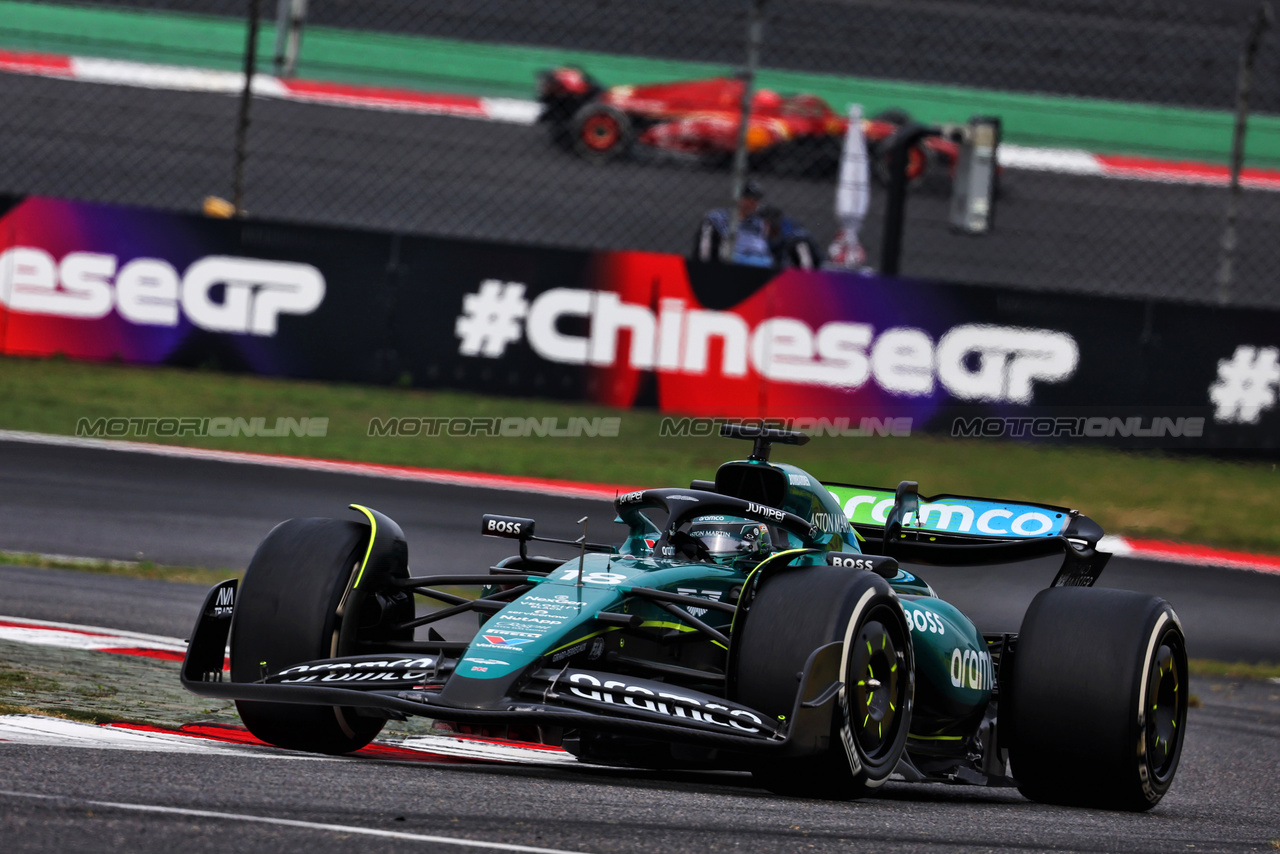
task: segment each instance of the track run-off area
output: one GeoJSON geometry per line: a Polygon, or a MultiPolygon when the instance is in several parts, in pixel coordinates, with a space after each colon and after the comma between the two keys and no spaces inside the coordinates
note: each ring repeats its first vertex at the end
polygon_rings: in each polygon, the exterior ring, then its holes
{"type": "MultiPolygon", "coordinates": [[[[333,758],[282,751],[252,742],[223,708],[183,727],[117,722],[108,725],[12,714],[0,717],[0,847],[7,851],[44,850],[218,851],[308,848],[312,850],[700,851],[1270,851],[1280,841],[1280,684],[1197,678],[1180,773],[1169,795],[1150,813],[1135,815],[1041,806],[1025,801],[1015,790],[889,783],[877,798],[851,803],[781,798],[755,788],[743,774],[639,771],[580,765],[560,753],[494,741],[398,732],[353,757],[333,758]]],[[[259,540],[279,521],[294,516],[342,516],[351,501],[375,507],[404,526],[415,571],[481,572],[511,544],[479,536],[479,516],[486,512],[536,517],[542,534],[572,537],[585,514],[593,532],[609,530],[612,496],[586,489],[572,496],[549,483],[470,483],[397,472],[300,465],[31,441],[10,436],[0,439],[0,549],[242,569],[259,540]]],[[[56,656],[114,690],[113,703],[152,707],[166,690],[180,696],[176,658],[206,592],[202,586],[54,569],[0,566],[0,657],[7,662],[56,656]]],[[[1164,595],[1181,614],[1192,657],[1273,661],[1280,646],[1280,573],[1116,556],[1099,583],[1164,595]]],[[[927,571],[929,582],[986,630],[1015,630],[1026,602],[1052,575],[1046,567],[1020,565],[996,569],[927,571]]]]}
{"type": "MultiPolygon", "coordinates": [[[[529,126],[537,122],[542,106],[534,100],[505,97],[486,97],[392,87],[285,78],[256,73],[250,87],[256,97],[320,105],[467,118],[529,126]]],[[[245,89],[244,73],[71,55],[36,53],[0,49],[0,72],[100,84],[189,92],[236,94],[245,89]]],[[[1115,179],[1226,186],[1231,180],[1227,165],[1138,155],[1098,153],[1079,148],[1029,146],[1007,143],[999,148],[999,164],[1010,169],[1115,179]]],[[[1280,190],[1280,169],[1246,168],[1239,175],[1242,186],[1273,191],[1280,190]]]]}

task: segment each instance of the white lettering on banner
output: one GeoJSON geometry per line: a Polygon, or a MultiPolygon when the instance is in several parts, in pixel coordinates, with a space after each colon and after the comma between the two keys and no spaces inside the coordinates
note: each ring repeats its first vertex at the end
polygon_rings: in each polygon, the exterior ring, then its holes
{"type": "Polygon", "coordinates": [[[924,329],[896,326],[878,331],[866,323],[831,321],[815,329],[798,317],[771,317],[752,328],[738,313],[690,308],[677,299],[662,298],[656,314],[646,305],[624,302],[616,293],[554,287],[530,302],[524,330],[531,348],[542,358],[558,363],[603,366],[626,364],[637,370],[657,370],[699,375],[715,372],[727,377],[745,377],[750,367],[770,381],[855,389],[870,381],[898,396],[928,396],[940,385],[952,396],[962,400],[1031,403],[1036,383],[1060,383],[1073,376],[1079,361],[1078,345],[1069,334],[1053,330],[969,324],[950,328],[936,344],[924,329]],[[566,321],[586,322],[578,330],[566,321]]]}
{"type": "Polygon", "coordinates": [[[558,288],[543,292],[530,306],[526,321],[526,333],[531,347],[540,356],[549,361],[572,364],[588,364],[589,339],[562,333],[556,326],[562,317],[590,317],[594,292],[574,289],[558,288]]]}
{"type": "Polygon", "coordinates": [[[590,339],[590,364],[608,367],[615,363],[618,332],[624,329],[630,334],[630,363],[639,370],[653,367],[654,357],[655,321],[653,315],[645,306],[622,303],[616,294],[604,292],[597,294],[593,315],[593,333],[590,339]]]}
{"type": "Polygon", "coordinates": [[[100,318],[110,312],[112,304],[111,277],[116,273],[116,260],[114,256],[83,252],[66,255],[59,266],[59,277],[64,292],[60,296],[63,305],[72,310],[73,316],[85,318],[100,318]]]}
{"type": "Polygon", "coordinates": [[[0,301],[13,311],[81,319],[98,319],[106,316],[114,307],[123,319],[139,325],[177,326],[181,310],[194,325],[210,331],[275,336],[279,314],[307,315],[317,309],[325,297],[325,281],[319,270],[308,264],[210,255],[193,263],[182,278],[168,261],[150,258],[133,259],[118,269],[118,259],[113,254],[70,252],[57,265],[50,254],[39,248],[13,247],[0,253],[0,301]],[[220,299],[213,298],[220,288],[220,299]]]}
{"type": "Polygon", "coordinates": [[[887,390],[898,394],[915,396],[931,394],[934,388],[933,369],[933,348],[931,339],[923,330],[907,328],[888,329],[876,341],[872,349],[871,364],[877,383],[887,390]]]}
{"type": "Polygon", "coordinates": [[[321,273],[311,265],[220,256],[210,256],[195,262],[183,277],[182,306],[188,317],[195,323],[208,330],[269,336],[276,334],[279,313],[306,314],[317,309],[324,297],[325,284],[321,273]],[[211,290],[221,284],[225,290],[221,304],[211,301],[211,290]]]}
{"type": "Polygon", "coordinates": [[[159,259],[140,258],[129,262],[120,269],[115,281],[117,310],[124,319],[137,324],[148,325],[175,326],[178,322],[179,312],[178,301],[180,290],[180,278],[175,268],[167,262],[159,259]]]}
{"type": "Polygon", "coordinates": [[[36,314],[47,314],[80,319],[96,319],[105,316],[111,310],[111,292],[106,280],[114,273],[115,261],[114,257],[91,253],[72,253],[58,266],[50,254],[38,248],[14,247],[0,254],[0,297],[12,310],[36,314]],[[59,290],[59,278],[63,286],[59,290]]]}
{"type": "Polygon", "coordinates": [[[701,375],[707,372],[707,362],[711,340],[717,337],[722,343],[723,352],[721,370],[725,376],[745,376],[747,372],[747,358],[749,329],[746,323],[739,315],[729,312],[694,310],[687,313],[686,319],[684,371],[701,375]]]}
{"type": "Polygon", "coordinates": [[[939,379],[954,396],[964,400],[1031,402],[1033,381],[1056,382],[1071,377],[1078,363],[1078,348],[1072,336],[1059,332],[1010,328],[987,325],[963,325],[952,328],[939,340],[936,353],[939,379]]]}

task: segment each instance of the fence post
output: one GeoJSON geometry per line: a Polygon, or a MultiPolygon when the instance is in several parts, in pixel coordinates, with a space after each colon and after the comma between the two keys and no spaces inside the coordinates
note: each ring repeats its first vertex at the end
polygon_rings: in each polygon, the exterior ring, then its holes
{"type": "Polygon", "coordinates": [[[249,13],[247,41],[244,60],[244,83],[241,93],[236,130],[232,185],[232,205],[236,216],[243,216],[244,176],[244,166],[246,158],[246,148],[253,79],[256,67],[256,55],[259,20],[260,0],[249,0],[249,13]]]}
{"type": "Polygon", "coordinates": [[[748,161],[746,142],[751,106],[755,88],[755,75],[758,64],[763,30],[763,7],[766,0],[749,0],[746,66],[743,73],[744,83],[740,107],[740,121],[732,169],[730,219],[728,234],[720,248],[722,262],[728,262],[733,258],[740,222],[739,205],[746,180],[748,161]]]}
{"type": "Polygon", "coordinates": [[[276,77],[293,77],[295,73],[304,23],[307,11],[307,0],[277,0],[276,36],[273,66],[276,77]]]}
{"type": "Polygon", "coordinates": [[[1273,20],[1272,7],[1264,1],[1259,7],[1240,57],[1237,86],[1237,102],[1230,163],[1230,182],[1224,226],[1220,244],[1220,258],[1217,276],[1217,299],[1220,304],[1229,303],[1235,254],[1238,244],[1237,225],[1240,195],[1240,173],[1242,169],[1252,75],[1255,58],[1263,32],[1270,26],[1273,20]]]}
{"type": "Polygon", "coordinates": [[[909,150],[927,136],[937,136],[937,128],[923,126],[911,120],[897,129],[887,142],[889,157],[889,183],[887,189],[886,209],[882,237],[879,273],[888,276],[899,275],[908,188],[907,172],[909,159],[909,150]]]}

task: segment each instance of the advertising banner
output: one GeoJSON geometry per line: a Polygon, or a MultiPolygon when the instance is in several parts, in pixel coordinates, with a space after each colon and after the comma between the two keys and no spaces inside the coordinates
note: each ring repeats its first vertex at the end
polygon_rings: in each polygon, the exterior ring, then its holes
{"type": "Polygon", "coordinates": [[[386,270],[392,237],[340,230],[297,229],[29,196],[9,206],[0,219],[0,353],[29,356],[61,355],[78,359],[203,367],[289,377],[355,380],[374,379],[373,363],[387,346],[386,270]]]}
{"type": "Polygon", "coordinates": [[[812,433],[895,437],[925,432],[956,436],[1064,441],[1082,439],[1134,447],[1280,449],[1280,317],[1277,313],[896,279],[834,271],[775,271],[696,263],[674,255],[632,252],[584,252],[200,217],[28,197],[9,204],[0,218],[0,353],[210,367],[271,375],[435,387],[660,409],[675,435],[710,435],[717,419],[776,419],[812,433]]]}

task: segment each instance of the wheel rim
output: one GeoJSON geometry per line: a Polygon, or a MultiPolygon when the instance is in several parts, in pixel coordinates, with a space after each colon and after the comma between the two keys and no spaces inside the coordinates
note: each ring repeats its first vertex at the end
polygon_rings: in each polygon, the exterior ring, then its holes
{"type": "Polygon", "coordinates": [[[607,114],[597,114],[587,118],[582,125],[582,140],[587,147],[595,151],[601,152],[609,150],[617,143],[621,135],[621,130],[615,118],[607,114]]]}
{"type": "Polygon", "coordinates": [[[873,615],[863,625],[853,643],[849,665],[849,673],[851,729],[855,740],[868,761],[874,763],[892,751],[904,709],[906,678],[902,638],[894,625],[873,615]]]}
{"type": "Polygon", "coordinates": [[[1170,644],[1165,642],[1158,648],[1148,677],[1145,744],[1149,767],[1158,781],[1170,776],[1179,752],[1178,748],[1185,724],[1186,684],[1179,658],[1170,644]]]}
{"type": "Polygon", "coordinates": [[[926,170],[927,164],[926,154],[917,147],[913,145],[908,151],[908,158],[906,172],[907,177],[909,181],[915,181],[921,178],[926,170]]]}

